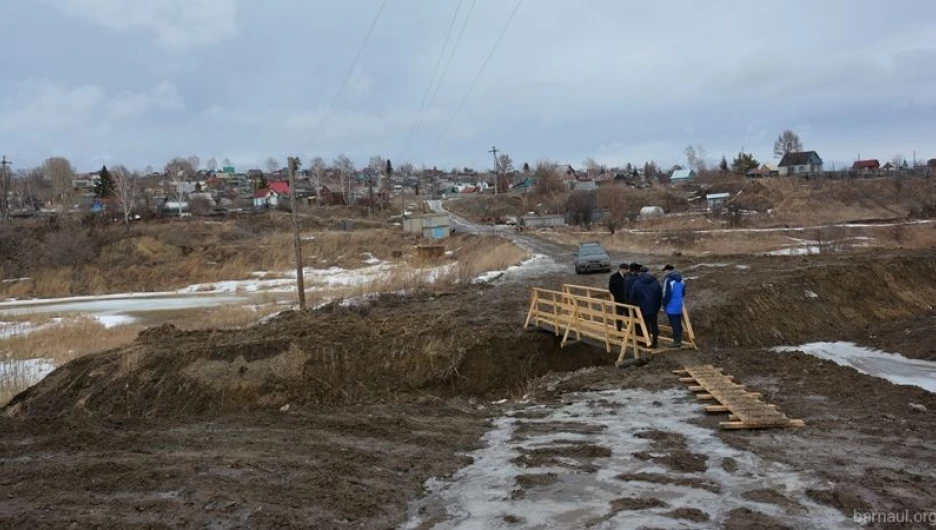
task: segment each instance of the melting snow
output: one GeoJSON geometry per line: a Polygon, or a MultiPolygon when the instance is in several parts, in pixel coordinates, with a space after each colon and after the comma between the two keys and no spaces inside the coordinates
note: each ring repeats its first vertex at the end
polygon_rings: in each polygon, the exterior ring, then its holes
{"type": "Polygon", "coordinates": [[[20,384],[24,384],[31,386],[39,382],[55,369],[56,367],[53,361],[46,359],[39,359],[17,360],[7,359],[5,360],[0,360],[0,380],[7,382],[14,382],[20,384]]]}
{"type": "Polygon", "coordinates": [[[794,471],[784,465],[762,460],[755,454],[726,446],[713,429],[689,423],[701,417],[700,405],[678,389],[659,392],[626,389],[565,395],[562,407],[533,406],[524,410],[543,412],[543,419],[498,418],[484,440],[487,446],[470,454],[474,462],[446,481],[431,479],[426,485],[430,494],[410,506],[409,521],[401,528],[412,529],[428,527],[444,529],[484,529],[505,527],[505,517],[512,517],[510,528],[613,528],[722,528],[730,511],[739,508],[755,510],[799,528],[854,528],[854,524],[833,508],[817,504],[806,495],[806,489],[826,487],[814,476],[794,471]],[[512,462],[521,449],[568,446],[583,441],[611,449],[612,456],[590,460],[599,469],[593,473],[567,467],[577,461],[561,459],[558,466],[525,468],[512,462]],[[634,457],[635,453],[652,450],[652,440],[634,436],[649,429],[684,437],[689,452],[708,457],[706,471],[678,473],[653,461],[634,457]],[[743,499],[744,492],[769,489],[799,504],[803,509],[792,512],[783,507],[743,499]],[[656,498],[667,506],[612,512],[611,503],[620,498],[656,498]],[[515,495],[518,475],[554,473],[555,483],[525,488],[522,495],[515,495]],[[695,480],[696,484],[664,484],[615,478],[621,474],[659,474],[671,479],[695,480]],[[700,510],[710,517],[710,523],[691,523],[663,515],[679,507],[700,510]],[[548,424],[542,433],[534,430],[526,439],[512,439],[517,427],[523,423],[548,424]],[[600,429],[586,434],[556,428],[563,422],[585,423],[600,429]],[[737,469],[729,473],[721,464],[724,458],[734,459],[737,469]],[[709,489],[698,486],[710,483],[709,489]]]}
{"type": "Polygon", "coordinates": [[[126,315],[116,314],[104,314],[100,315],[95,315],[94,318],[102,325],[106,328],[118,327],[135,323],[137,319],[126,315]]]}
{"type": "Polygon", "coordinates": [[[814,356],[832,361],[842,366],[851,367],[862,373],[887,380],[895,384],[916,386],[931,392],[936,392],[936,362],[906,358],[901,355],[863,347],[847,342],[821,342],[798,346],[776,347],[772,351],[784,353],[800,351],[814,356]]]}
{"type": "Polygon", "coordinates": [[[502,278],[519,277],[523,277],[536,274],[544,269],[548,269],[555,265],[555,262],[547,256],[542,254],[534,254],[533,256],[523,261],[517,265],[511,266],[502,271],[490,271],[482,274],[473,280],[473,283],[488,283],[502,278]]]}

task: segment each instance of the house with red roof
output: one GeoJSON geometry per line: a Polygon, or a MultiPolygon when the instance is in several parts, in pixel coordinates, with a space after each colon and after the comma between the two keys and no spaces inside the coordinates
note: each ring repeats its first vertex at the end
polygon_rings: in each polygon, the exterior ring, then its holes
{"type": "Polygon", "coordinates": [[[879,160],[875,159],[870,159],[866,160],[858,160],[853,163],[852,170],[856,171],[867,172],[878,171],[881,167],[879,160]]]}
{"type": "Polygon", "coordinates": [[[274,208],[278,207],[280,203],[288,199],[290,191],[288,182],[282,181],[271,181],[267,187],[259,190],[254,194],[253,200],[255,208],[274,208]]]}

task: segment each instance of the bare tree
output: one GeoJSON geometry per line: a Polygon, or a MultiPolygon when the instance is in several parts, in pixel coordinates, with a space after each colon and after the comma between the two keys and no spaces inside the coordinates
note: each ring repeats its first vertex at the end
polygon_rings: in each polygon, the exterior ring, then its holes
{"type": "Polygon", "coordinates": [[[73,179],[75,176],[75,171],[69,160],[64,157],[50,157],[42,165],[41,170],[44,178],[52,183],[56,198],[60,200],[63,206],[63,212],[67,212],[71,209],[74,197],[73,179]]]}
{"type": "Polygon", "coordinates": [[[322,157],[314,157],[310,164],[311,175],[314,183],[317,203],[321,206],[321,198],[322,180],[324,176],[326,168],[326,164],[322,157]]]}
{"type": "Polygon", "coordinates": [[[686,147],[685,152],[688,166],[697,172],[706,171],[706,152],[703,147],[699,145],[695,146],[690,145],[686,147]]]}
{"type": "Polygon", "coordinates": [[[165,166],[164,171],[171,179],[190,180],[194,179],[197,171],[197,167],[194,163],[193,159],[198,157],[181,158],[183,157],[176,157],[169,161],[165,166]]]}
{"type": "Polygon", "coordinates": [[[908,165],[904,156],[898,153],[892,158],[891,162],[895,170],[907,169],[908,165]]]}
{"type": "Polygon", "coordinates": [[[222,161],[222,167],[228,167],[232,166],[231,160],[228,158],[224,158],[222,161]]]}
{"type": "Polygon", "coordinates": [[[344,154],[339,154],[333,162],[333,167],[339,174],[339,178],[344,196],[348,205],[350,205],[350,181],[355,171],[355,166],[352,160],[344,154]]]}
{"type": "Polygon", "coordinates": [[[125,224],[129,229],[130,218],[137,199],[138,191],[138,183],[139,175],[133,173],[123,166],[118,166],[109,171],[114,187],[114,193],[118,207],[122,215],[125,224]]]}
{"type": "Polygon", "coordinates": [[[512,158],[507,153],[498,154],[496,171],[504,176],[514,170],[512,158]]]}
{"type": "Polygon", "coordinates": [[[148,176],[154,173],[155,172],[155,168],[151,165],[147,165],[144,169],[143,173],[145,175],[143,176],[148,176]]]}
{"type": "Polygon", "coordinates": [[[196,173],[200,167],[201,162],[199,157],[196,155],[192,155],[187,158],[187,159],[193,168],[193,169],[196,173]]]}
{"type": "Polygon", "coordinates": [[[272,173],[280,169],[281,169],[280,164],[274,157],[268,157],[264,163],[267,173],[272,173]]]}
{"type": "Polygon", "coordinates": [[[592,178],[598,175],[600,171],[601,167],[599,163],[590,157],[583,162],[583,166],[585,167],[587,175],[592,178]]]}
{"type": "Polygon", "coordinates": [[[788,153],[799,152],[803,152],[803,146],[798,135],[790,130],[784,130],[778,137],[774,144],[773,151],[776,158],[781,158],[788,153]]]}
{"type": "Polygon", "coordinates": [[[213,157],[208,159],[205,165],[206,169],[207,169],[212,172],[216,171],[218,167],[218,163],[216,159],[216,158],[213,157]]]}
{"type": "Polygon", "coordinates": [[[607,224],[609,231],[613,234],[618,227],[623,223],[627,216],[627,192],[624,186],[612,185],[599,188],[597,192],[597,203],[598,207],[608,210],[607,224]]]}
{"type": "Polygon", "coordinates": [[[166,164],[165,171],[168,181],[164,187],[169,197],[175,199],[179,214],[181,215],[183,211],[184,188],[183,183],[194,179],[196,174],[196,167],[193,162],[193,157],[186,158],[176,157],[166,164]]]}
{"type": "Polygon", "coordinates": [[[403,163],[399,165],[398,170],[398,174],[405,176],[412,176],[415,172],[414,164],[406,162],[408,163],[403,163]]]}
{"type": "Polygon", "coordinates": [[[547,161],[541,161],[537,163],[534,175],[535,181],[534,192],[539,195],[547,197],[567,191],[568,189],[563,182],[557,164],[547,161]]]}

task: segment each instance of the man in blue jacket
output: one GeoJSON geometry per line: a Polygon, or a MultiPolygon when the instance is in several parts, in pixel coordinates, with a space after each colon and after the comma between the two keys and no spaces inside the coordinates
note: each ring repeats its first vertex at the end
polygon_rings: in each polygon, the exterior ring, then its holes
{"type": "Polygon", "coordinates": [[[648,267],[642,267],[640,271],[640,276],[634,284],[631,293],[631,303],[639,307],[644,321],[651,335],[651,349],[657,348],[659,334],[658,319],[658,314],[661,308],[662,302],[662,289],[659,283],[656,279],[649,271],[648,267]]]}
{"type": "Polygon", "coordinates": [[[673,348],[680,348],[682,345],[683,332],[682,317],[685,293],[685,285],[679,273],[675,271],[670,271],[664,282],[663,291],[663,299],[662,303],[673,331],[673,348]]]}

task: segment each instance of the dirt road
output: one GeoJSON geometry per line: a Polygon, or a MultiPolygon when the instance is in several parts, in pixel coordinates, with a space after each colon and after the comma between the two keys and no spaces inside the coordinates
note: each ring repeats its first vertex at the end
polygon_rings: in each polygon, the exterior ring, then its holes
{"type": "MultiPolygon", "coordinates": [[[[603,351],[583,345],[560,349],[551,334],[520,331],[531,284],[554,287],[568,281],[604,285],[607,275],[582,276],[544,271],[535,278],[375,301],[371,306],[288,315],[246,330],[187,332],[154,328],[126,349],[98,354],[69,364],[14,401],[0,416],[0,527],[8,528],[303,528],[848,528],[870,513],[926,514],[936,503],[932,483],[936,476],[936,398],[921,388],[897,385],[808,354],[772,352],[771,347],[826,340],[849,340],[860,344],[899,347],[899,353],[924,359],[931,355],[933,306],[936,302],[935,255],[898,253],[873,257],[740,258],[714,263],[675,262],[689,280],[690,304],[703,351],[664,353],[645,366],[617,370],[603,351]],[[795,431],[729,432],[718,430],[718,417],[706,416],[672,371],[688,364],[718,365],[807,426],[795,431]]],[[[876,522],[872,528],[929,527],[876,522]]]]}

